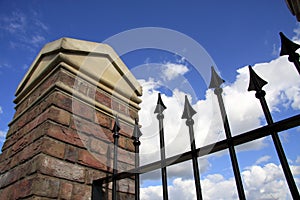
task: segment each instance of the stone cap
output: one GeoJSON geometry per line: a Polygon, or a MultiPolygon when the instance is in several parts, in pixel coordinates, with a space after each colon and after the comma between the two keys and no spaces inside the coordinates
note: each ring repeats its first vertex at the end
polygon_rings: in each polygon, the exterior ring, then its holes
{"type": "Polygon", "coordinates": [[[59,63],[64,62],[75,68],[78,72],[78,74],[82,73],[92,78],[97,81],[101,81],[101,83],[108,87],[113,91],[119,91],[132,97],[140,102],[138,96],[142,96],[142,88],[138,82],[127,67],[112,48],[106,44],[87,41],[69,38],[62,38],[45,45],[39,53],[19,85],[15,93],[16,97],[21,96],[28,92],[29,88],[33,88],[41,78],[40,77],[45,75],[49,70],[59,63]]]}

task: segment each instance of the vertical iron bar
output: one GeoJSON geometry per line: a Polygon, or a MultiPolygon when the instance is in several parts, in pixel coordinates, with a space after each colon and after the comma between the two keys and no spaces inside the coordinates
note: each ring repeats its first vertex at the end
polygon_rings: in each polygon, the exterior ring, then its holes
{"type": "Polygon", "coordinates": [[[185,104],[184,111],[182,117],[182,119],[186,119],[186,125],[188,126],[189,130],[190,141],[192,153],[192,161],[193,165],[194,179],[196,190],[196,194],[197,200],[202,200],[202,196],[200,180],[200,175],[198,161],[196,152],[196,148],[194,132],[193,125],[194,125],[194,121],[192,118],[193,115],[196,114],[196,110],[195,112],[189,103],[187,96],[185,96],[185,104]]]}
{"type": "MultiPolygon", "coordinates": [[[[271,134],[275,148],[277,152],[284,173],[291,193],[294,200],[295,199],[300,199],[299,191],[298,190],[294,179],[291,171],[285,154],[277,132],[276,132],[271,133],[271,134]]],[[[249,91],[253,90],[257,92],[256,93],[255,95],[257,99],[259,99],[267,122],[269,126],[270,125],[273,124],[273,120],[265,98],[266,93],[265,92],[262,88],[267,82],[262,79],[255,73],[253,69],[249,65],[250,77],[250,82],[248,90],[249,91]]]]}
{"type": "Polygon", "coordinates": [[[139,158],[139,147],[141,143],[139,140],[139,138],[142,134],[139,128],[138,122],[136,118],[135,120],[135,124],[132,138],[134,139],[133,143],[135,147],[135,200],[139,200],[140,198],[140,182],[139,169],[138,171],[140,161],[139,158]]]}
{"type": "Polygon", "coordinates": [[[209,88],[214,88],[214,92],[217,97],[220,110],[224,128],[229,148],[229,152],[233,169],[237,189],[239,197],[239,199],[244,200],[246,199],[245,193],[240,172],[236,154],[235,149],[232,143],[231,139],[232,137],[228,119],[224,103],[222,96],[223,89],[219,87],[225,81],[220,78],[212,66],[211,71],[211,77],[212,75],[211,82],[209,88]]]}
{"type": "Polygon", "coordinates": [[[164,200],[168,200],[168,190],[167,177],[167,173],[165,159],[165,151],[164,132],[163,119],[164,117],[163,112],[166,108],[166,107],[163,103],[162,98],[161,100],[161,95],[159,92],[158,96],[158,100],[156,108],[154,112],[155,113],[157,113],[157,118],[159,122],[159,126],[160,144],[161,162],[162,163],[161,170],[162,179],[163,193],[163,198],[164,200]]]}
{"type": "Polygon", "coordinates": [[[235,149],[232,143],[231,139],[232,137],[230,128],[226,112],[222,96],[221,97],[222,90],[221,88],[217,88],[215,89],[215,93],[217,96],[218,100],[223,122],[225,132],[229,148],[229,151],[232,165],[236,183],[236,186],[238,191],[239,199],[244,200],[246,199],[242,181],[241,174],[240,172],[236,154],[235,149]]]}
{"type": "Polygon", "coordinates": [[[115,179],[115,175],[116,175],[118,171],[117,169],[118,165],[117,166],[118,158],[118,143],[120,127],[119,122],[118,116],[116,116],[115,123],[113,129],[114,147],[114,152],[113,169],[113,175],[112,196],[112,200],[116,200],[117,198],[117,180],[115,179]]]}

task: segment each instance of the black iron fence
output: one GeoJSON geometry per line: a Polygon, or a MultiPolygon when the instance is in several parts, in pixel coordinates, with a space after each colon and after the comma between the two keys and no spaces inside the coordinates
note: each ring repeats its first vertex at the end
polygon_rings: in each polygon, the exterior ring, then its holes
{"type": "MultiPolygon", "coordinates": [[[[113,174],[101,179],[93,181],[93,189],[92,200],[104,199],[104,195],[102,189],[105,184],[112,182],[112,200],[117,199],[117,181],[123,179],[133,177],[135,178],[135,199],[140,200],[140,174],[147,173],[161,168],[163,196],[164,200],[168,200],[167,166],[175,165],[192,159],[194,177],[196,192],[196,196],[198,200],[202,199],[200,175],[198,163],[198,158],[218,152],[228,148],[239,199],[246,199],[245,191],[243,185],[236,154],[235,147],[267,136],[271,136],[291,194],[294,199],[300,199],[300,195],[281,143],[278,133],[298,126],[300,125],[300,115],[296,115],[276,122],[274,122],[265,98],[266,93],[262,88],[268,83],[257,75],[250,65],[249,67],[250,79],[248,91],[256,91],[255,96],[260,102],[267,124],[259,128],[247,132],[232,136],[222,95],[223,91],[221,87],[223,81],[216,72],[212,66],[211,71],[211,80],[209,88],[213,89],[218,101],[221,116],[223,122],[226,139],[199,148],[195,148],[194,123],[193,117],[196,113],[185,96],[185,104],[182,119],[185,119],[189,130],[191,150],[181,154],[166,158],[165,152],[164,129],[163,121],[164,117],[163,113],[166,108],[159,93],[156,107],[154,112],[157,116],[159,126],[160,148],[161,160],[143,166],[139,166],[139,147],[140,143],[139,139],[142,134],[136,119],[134,130],[132,138],[135,149],[135,169],[118,173],[117,169],[118,151],[118,141],[120,128],[118,118],[116,116],[115,124],[113,129],[114,147],[113,174]]],[[[293,62],[300,75],[300,67],[299,56],[295,51],[300,48],[300,45],[294,43],[280,33],[282,45],[280,55],[288,55],[289,62],[293,62]]]]}

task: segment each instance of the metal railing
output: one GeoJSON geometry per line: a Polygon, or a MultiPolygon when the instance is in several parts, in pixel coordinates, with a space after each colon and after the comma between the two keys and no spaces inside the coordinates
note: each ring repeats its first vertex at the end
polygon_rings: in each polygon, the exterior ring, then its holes
{"type": "MultiPolygon", "coordinates": [[[[196,196],[198,200],[202,199],[201,185],[199,169],[198,158],[218,152],[228,148],[234,174],[236,186],[239,198],[243,200],[246,199],[245,191],[243,185],[236,154],[235,147],[267,136],[271,136],[291,194],[294,199],[300,199],[299,193],[279,137],[277,133],[299,126],[300,124],[300,114],[275,122],[274,122],[265,98],[266,93],[262,88],[268,83],[258,76],[253,69],[249,65],[250,81],[248,91],[256,91],[255,96],[260,102],[267,124],[259,128],[247,132],[232,136],[230,127],[222,95],[223,90],[220,85],[224,82],[216,72],[212,66],[211,71],[211,81],[209,87],[214,90],[214,94],[217,96],[219,107],[223,122],[226,139],[196,149],[194,131],[194,123],[193,116],[197,113],[191,106],[186,96],[185,103],[182,119],[185,119],[189,130],[191,150],[181,154],[166,158],[165,151],[163,113],[166,108],[159,93],[156,107],[154,112],[157,116],[159,126],[160,148],[161,160],[143,166],[139,166],[139,147],[140,143],[139,139],[142,134],[139,128],[137,120],[135,120],[135,125],[133,133],[133,143],[135,147],[135,169],[118,173],[117,170],[117,153],[119,132],[120,128],[118,118],[116,118],[113,130],[114,142],[114,158],[113,163],[114,169],[112,174],[104,178],[93,181],[93,189],[92,200],[105,199],[102,190],[103,185],[112,182],[112,200],[117,199],[117,181],[123,179],[133,177],[135,178],[135,199],[140,200],[140,174],[150,172],[161,168],[161,173],[163,193],[163,199],[168,200],[167,166],[178,164],[190,160],[192,160],[196,192],[196,196]]],[[[300,46],[292,42],[281,33],[280,33],[282,45],[280,55],[289,55],[289,62],[293,62],[300,75],[300,70],[299,55],[295,52],[300,46]]]]}

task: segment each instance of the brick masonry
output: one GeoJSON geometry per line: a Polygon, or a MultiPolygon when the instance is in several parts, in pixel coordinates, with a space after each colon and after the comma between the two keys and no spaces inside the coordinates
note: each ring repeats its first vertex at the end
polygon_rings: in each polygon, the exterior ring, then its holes
{"type": "MultiPolygon", "coordinates": [[[[114,115],[118,114],[120,118],[121,133],[119,141],[119,151],[118,160],[120,168],[118,170],[126,170],[134,167],[134,147],[131,139],[134,118],[138,116],[138,107],[133,106],[132,99],[125,96],[120,99],[120,95],[114,95],[110,92],[104,90],[93,82],[80,77],[76,73],[76,66],[66,65],[65,59],[59,59],[48,63],[46,73],[42,73],[28,86],[24,87],[22,92],[18,93],[15,100],[16,106],[16,111],[8,132],[0,157],[0,199],[6,200],[21,199],[63,199],[82,200],[91,199],[93,180],[104,177],[112,173],[113,145],[112,129],[114,122],[114,115]],[[74,93],[74,87],[77,83],[79,85],[74,93]]],[[[126,179],[118,183],[119,199],[134,199],[134,179],[126,179]]],[[[33,71],[39,70],[39,65],[47,56],[40,56],[41,60],[32,65],[33,71]]],[[[46,54],[52,58],[56,56],[51,54],[60,54],[65,50],[61,48],[46,54]]],[[[111,184],[108,184],[106,194],[108,200],[111,193],[111,184]]],[[[32,69],[28,76],[32,75],[32,69]]],[[[76,55],[76,51],[71,52],[76,55]]]]}

